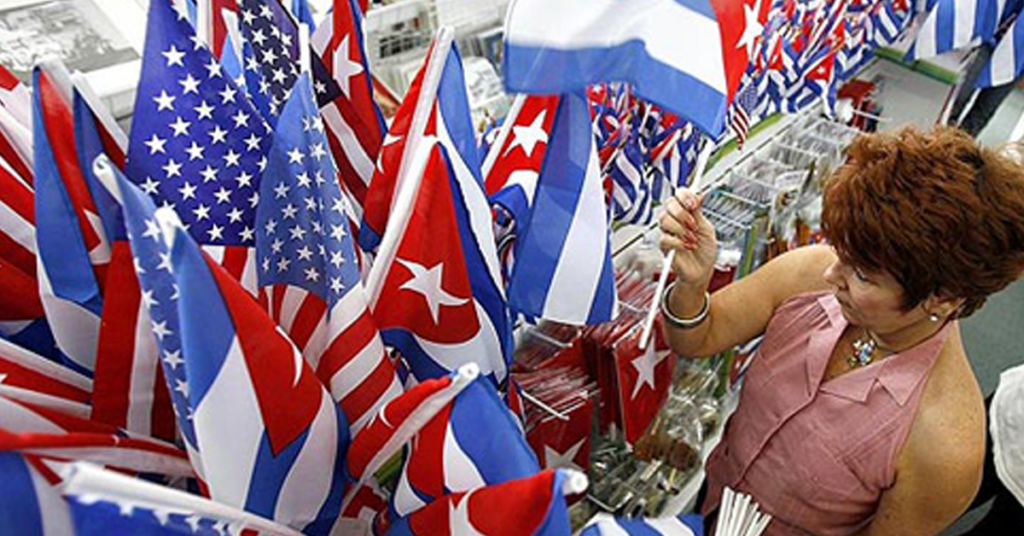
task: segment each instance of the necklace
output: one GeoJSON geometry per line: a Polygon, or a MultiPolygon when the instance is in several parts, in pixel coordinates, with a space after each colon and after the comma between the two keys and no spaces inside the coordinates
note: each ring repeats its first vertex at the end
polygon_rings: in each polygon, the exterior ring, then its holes
{"type": "Polygon", "coordinates": [[[877,347],[877,343],[866,329],[862,336],[854,340],[852,344],[854,351],[847,361],[848,365],[853,369],[859,368],[870,364],[873,360],[873,356],[874,352],[877,347]]]}

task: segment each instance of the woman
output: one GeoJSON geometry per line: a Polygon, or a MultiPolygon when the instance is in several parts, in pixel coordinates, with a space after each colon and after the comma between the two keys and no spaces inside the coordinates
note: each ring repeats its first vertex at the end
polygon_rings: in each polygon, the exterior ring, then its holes
{"type": "Polygon", "coordinates": [[[928,135],[909,128],[894,134],[862,135],[849,148],[846,161],[825,186],[822,227],[832,246],[805,247],[783,255],[709,297],[706,292],[717,252],[715,230],[700,213],[701,198],[684,190],[668,201],[661,221],[663,251],[675,250],[675,281],[662,297],[667,339],[679,354],[708,357],[764,333],[764,339],[744,381],[739,406],[707,464],[708,488],[702,511],[713,516],[725,486],[750,494],[774,519],[765,534],[880,535],[931,535],[946,527],[968,506],[978,487],[985,450],[985,419],[983,399],[961,343],[958,320],[977,310],[987,297],[1019,277],[1024,267],[1024,168],[981,147],[961,132],[943,127],[928,135]]]}

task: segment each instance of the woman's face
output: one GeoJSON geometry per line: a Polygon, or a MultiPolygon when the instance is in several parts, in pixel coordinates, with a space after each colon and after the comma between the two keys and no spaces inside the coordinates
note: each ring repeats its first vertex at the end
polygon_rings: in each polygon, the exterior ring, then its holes
{"type": "Polygon", "coordinates": [[[837,254],[836,261],[825,270],[824,278],[833,288],[834,295],[842,307],[842,314],[850,324],[860,326],[879,334],[891,333],[920,321],[925,316],[920,307],[906,312],[902,310],[903,289],[891,274],[884,272],[869,272],[854,266],[837,254]]]}

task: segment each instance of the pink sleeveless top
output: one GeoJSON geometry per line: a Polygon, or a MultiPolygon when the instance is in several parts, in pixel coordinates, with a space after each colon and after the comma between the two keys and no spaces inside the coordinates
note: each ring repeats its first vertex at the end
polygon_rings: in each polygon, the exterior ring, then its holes
{"type": "Polygon", "coordinates": [[[948,333],[949,324],[929,340],[905,351],[823,383],[829,358],[847,323],[833,294],[826,292],[795,296],[782,304],[773,315],[758,353],[746,375],[738,407],[728,423],[722,439],[707,461],[708,494],[702,509],[706,515],[718,507],[724,485],[751,495],[774,518],[765,535],[847,535],[858,531],[871,521],[882,492],[895,483],[895,462],[913,422],[925,381],[948,333]]]}

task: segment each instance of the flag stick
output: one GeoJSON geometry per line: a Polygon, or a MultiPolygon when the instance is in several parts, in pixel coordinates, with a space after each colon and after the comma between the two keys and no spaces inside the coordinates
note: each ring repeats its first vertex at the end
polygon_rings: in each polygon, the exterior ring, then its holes
{"type": "MultiPolygon", "coordinates": [[[[652,331],[655,318],[657,314],[659,301],[667,283],[667,279],[674,261],[676,251],[672,249],[664,258],[662,268],[647,316],[639,343],[640,350],[645,350],[652,331]]],[[[714,141],[708,137],[698,157],[691,180],[691,189],[701,192],[704,187],[702,178],[709,158],[715,147],[714,141]]]]}

